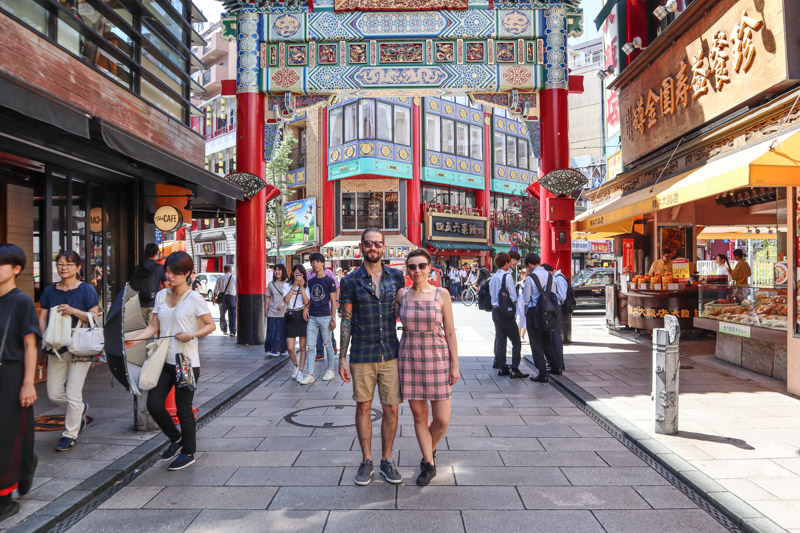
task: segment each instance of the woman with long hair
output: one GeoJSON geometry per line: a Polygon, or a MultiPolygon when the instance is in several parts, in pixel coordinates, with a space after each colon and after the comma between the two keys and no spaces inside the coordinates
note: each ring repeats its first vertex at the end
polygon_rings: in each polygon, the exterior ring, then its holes
{"type": "Polygon", "coordinates": [[[397,292],[395,309],[403,324],[403,329],[398,358],[398,365],[402,398],[408,400],[413,416],[416,436],[422,453],[421,470],[416,483],[421,486],[428,485],[436,474],[435,461],[435,449],[444,437],[449,426],[451,397],[451,388],[459,379],[458,349],[455,331],[451,298],[448,292],[432,285],[428,281],[432,257],[424,249],[416,249],[407,255],[406,266],[413,285],[397,292]],[[433,420],[429,422],[429,401],[433,420]]]}
{"type": "Polygon", "coordinates": [[[526,278],[528,273],[527,269],[524,268],[519,270],[519,279],[516,285],[516,289],[518,297],[517,301],[516,318],[521,340],[524,340],[527,331],[526,304],[527,304],[521,296],[523,291],[526,278]]]}
{"type": "Polygon", "coordinates": [[[20,511],[20,505],[11,498],[15,488],[21,496],[27,494],[31,489],[37,460],[34,454],[34,426],[33,405],[37,398],[34,381],[41,332],[33,300],[16,287],[16,278],[25,267],[26,259],[23,250],[14,244],[4,243],[0,245],[0,432],[3,436],[0,440],[0,522],[20,511]]]}
{"type": "MultiPolygon", "coordinates": [[[[88,406],[83,400],[82,393],[86,377],[95,356],[74,356],[63,348],[55,350],[51,347],[45,347],[45,353],[49,354],[47,369],[47,391],[49,399],[65,409],[65,429],[55,449],[60,453],[72,448],[85,425],[88,406]]],[[[99,301],[97,291],[89,284],[80,280],[81,259],[78,253],[70,250],[58,252],[55,262],[60,281],[45,288],[40,298],[39,322],[41,331],[45,331],[51,318],[51,309],[56,308],[55,312],[62,316],[69,316],[72,328],[77,327],[80,322],[88,323],[90,313],[95,323],[97,319],[99,301]]]]}
{"type": "Polygon", "coordinates": [[[715,258],[718,265],[717,272],[717,276],[727,276],[729,283],[731,278],[731,269],[730,264],[728,258],[726,254],[720,253],[715,258]]]}
{"type": "Polygon", "coordinates": [[[154,336],[165,337],[172,334],[166,360],[156,386],[149,391],[147,398],[147,410],[171,443],[160,457],[164,461],[172,460],[168,468],[173,471],[182,469],[194,463],[194,456],[196,449],[196,424],[192,404],[195,391],[185,387],[178,387],[176,371],[177,367],[176,354],[181,353],[190,359],[195,381],[199,379],[200,369],[199,344],[198,339],[212,333],[216,327],[204,297],[191,289],[186,280],[195,266],[192,259],[186,252],[174,252],[168,256],[165,262],[165,273],[169,287],[157,293],[151,322],[140,334],[125,343],[129,345],[154,336]],[[179,431],[165,407],[165,399],[174,386],[175,399],[180,427],[179,431]],[[172,321],[172,333],[168,328],[172,321]]]}
{"type": "MultiPolygon", "coordinates": [[[[267,330],[265,346],[266,356],[277,357],[288,352],[286,340],[284,290],[288,277],[286,269],[282,263],[274,266],[273,280],[268,283],[265,302],[267,322],[267,330]]],[[[292,358],[293,365],[297,366],[296,358],[292,358]]]]}
{"type": "Polygon", "coordinates": [[[291,279],[284,284],[283,294],[286,307],[285,314],[286,342],[290,358],[295,365],[291,377],[299,383],[304,379],[303,370],[306,364],[307,349],[306,344],[307,320],[304,316],[304,310],[310,305],[310,296],[307,284],[307,272],[302,264],[297,264],[292,268],[291,279]],[[299,338],[300,348],[299,362],[295,350],[295,338],[299,338]]]}

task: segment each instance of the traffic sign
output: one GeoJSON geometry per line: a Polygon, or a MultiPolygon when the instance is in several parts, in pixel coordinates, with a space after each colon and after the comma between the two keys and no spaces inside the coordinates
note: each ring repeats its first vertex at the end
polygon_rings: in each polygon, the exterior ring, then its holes
{"type": "Polygon", "coordinates": [[[510,247],[510,251],[517,252],[518,252],[519,249],[517,245],[515,244],[510,247]]]}

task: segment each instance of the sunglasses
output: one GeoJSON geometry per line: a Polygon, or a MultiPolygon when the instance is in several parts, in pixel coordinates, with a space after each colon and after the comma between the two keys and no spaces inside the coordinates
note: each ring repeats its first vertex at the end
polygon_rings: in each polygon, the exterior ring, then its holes
{"type": "Polygon", "coordinates": [[[362,240],[362,244],[364,248],[382,248],[385,244],[381,241],[362,240]]]}
{"type": "Polygon", "coordinates": [[[408,264],[407,266],[408,270],[413,272],[419,270],[417,269],[422,270],[426,269],[429,265],[429,264],[424,262],[422,263],[412,264],[408,264]]]}

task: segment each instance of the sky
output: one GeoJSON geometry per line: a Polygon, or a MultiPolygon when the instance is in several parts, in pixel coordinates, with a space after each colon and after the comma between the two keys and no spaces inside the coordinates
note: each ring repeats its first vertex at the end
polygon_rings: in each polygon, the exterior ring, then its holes
{"type": "MultiPolygon", "coordinates": [[[[590,40],[600,35],[595,28],[593,20],[600,11],[602,4],[602,0],[583,0],[582,5],[584,12],[584,34],[578,38],[571,38],[570,43],[574,44],[590,40]]],[[[223,8],[221,2],[217,0],[194,0],[195,5],[200,9],[209,21],[211,23],[218,21],[223,8]]]]}

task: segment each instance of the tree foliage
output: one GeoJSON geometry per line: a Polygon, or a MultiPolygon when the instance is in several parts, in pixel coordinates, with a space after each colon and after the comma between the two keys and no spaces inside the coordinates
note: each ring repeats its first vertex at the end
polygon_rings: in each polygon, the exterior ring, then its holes
{"type": "Polygon", "coordinates": [[[511,199],[508,208],[504,211],[495,213],[494,227],[509,234],[517,234],[519,238],[519,252],[523,255],[531,252],[540,253],[540,202],[535,198],[527,194],[523,196],[516,196],[511,199]]]}

